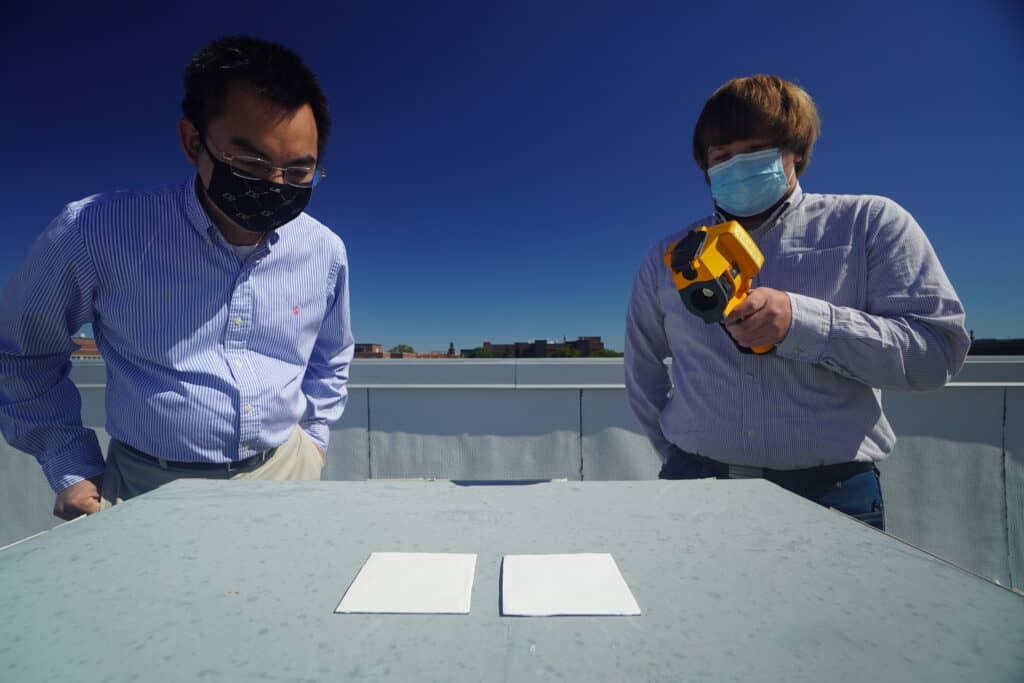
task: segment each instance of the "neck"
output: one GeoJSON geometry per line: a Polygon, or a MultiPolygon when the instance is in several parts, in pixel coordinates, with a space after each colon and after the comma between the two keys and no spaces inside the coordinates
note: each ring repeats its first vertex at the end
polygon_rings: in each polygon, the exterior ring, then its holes
{"type": "Polygon", "coordinates": [[[772,210],[767,211],[750,217],[734,217],[727,215],[727,217],[738,222],[749,232],[756,230],[762,226],[769,217],[772,210]]]}

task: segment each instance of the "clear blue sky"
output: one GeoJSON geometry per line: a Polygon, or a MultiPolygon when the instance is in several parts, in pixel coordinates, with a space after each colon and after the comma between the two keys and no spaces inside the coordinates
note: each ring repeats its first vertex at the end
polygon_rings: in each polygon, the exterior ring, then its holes
{"type": "Polygon", "coordinates": [[[325,158],[330,177],[315,193],[309,212],[343,236],[350,253],[354,332],[359,341],[411,345],[422,351],[518,340],[600,334],[612,348],[622,349],[624,313],[633,274],[647,246],[709,210],[709,193],[689,154],[692,126],[708,94],[731,77],[767,71],[798,81],[816,98],[824,132],[801,183],[807,192],[886,194],[910,210],[926,230],[968,310],[968,325],[980,337],[1024,337],[1024,307],[1017,289],[1024,271],[1024,139],[1020,123],[1024,105],[1024,4],[1013,1],[817,2],[617,2],[59,3],[6,3],[0,11],[0,64],[3,71],[6,174],[0,188],[5,245],[0,252],[0,282],[6,282],[36,236],[65,203],[93,193],[177,182],[191,173],[177,142],[182,69],[195,49],[223,34],[248,33],[280,42],[298,51],[322,78],[336,125],[325,158]]]}

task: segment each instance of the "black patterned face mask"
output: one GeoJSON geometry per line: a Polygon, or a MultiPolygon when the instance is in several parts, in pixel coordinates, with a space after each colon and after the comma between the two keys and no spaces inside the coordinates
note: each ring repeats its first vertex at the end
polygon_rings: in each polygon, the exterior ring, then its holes
{"type": "Polygon", "coordinates": [[[265,233],[280,227],[297,217],[308,206],[313,188],[303,188],[261,180],[241,178],[233,172],[229,164],[209,154],[214,169],[206,193],[214,205],[241,227],[252,232],[265,233]]]}

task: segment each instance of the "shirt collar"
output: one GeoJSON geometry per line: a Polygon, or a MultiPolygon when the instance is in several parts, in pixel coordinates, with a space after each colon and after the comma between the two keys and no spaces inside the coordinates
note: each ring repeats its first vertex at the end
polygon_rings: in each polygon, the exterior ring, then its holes
{"type": "Polygon", "coordinates": [[[797,180],[793,191],[787,199],[769,218],[768,222],[772,222],[781,219],[782,215],[801,203],[803,196],[802,188],[797,180]]]}
{"type": "Polygon", "coordinates": [[[184,190],[184,209],[191,225],[202,235],[208,239],[210,238],[210,230],[215,228],[212,221],[201,204],[198,195],[200,179],[198,173],[194,173],[189,182],[186,183],[184,190]]]}

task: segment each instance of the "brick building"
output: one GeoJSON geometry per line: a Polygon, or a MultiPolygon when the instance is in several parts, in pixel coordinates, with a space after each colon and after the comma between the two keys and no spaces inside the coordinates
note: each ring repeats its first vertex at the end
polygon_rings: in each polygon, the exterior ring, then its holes
{"type": "Polygon", "coordinates": [[[454,347],[451,343],[447,352],[429,352],[425,353],[405,352],[396,352],[384,351],[381,344],[365,343],[357,343],[354,350],[356,358],[368,358],[381,359],[385,358],[400,359],[418,358],[423,359],[434,359],[453,358],[457,357],[454,347]]]}
{"type": "MultiPolygon", "coordinates": [[[[544,339],[539,339],[523,342],[517,342],[510,344],[494,344],[488,340],[484,342],[481,348],[489,357],[508,358],[549,358],[578,356],[583,357],[593,356],[603,352],[605,348],[600,336],[582,336],[573,341],[554,342],[544,339]]],[[[461,357],[473,357],[477,349],[461,349],[461,357]]]]}
{"type": "Polygon", "coordinates": [[[354,354],[355,358],[384,358],[385,355],[381,344],[365,343],[355,343],[354,354]]]}
{"type": "Polygon", "coordinates": [[[71,359],[101,359],[101,355],[97,348],[95,340],[91,338],[83,337],[75,337],[70,340],[76,345],[77,349],[71,352],[71,359]]]}

